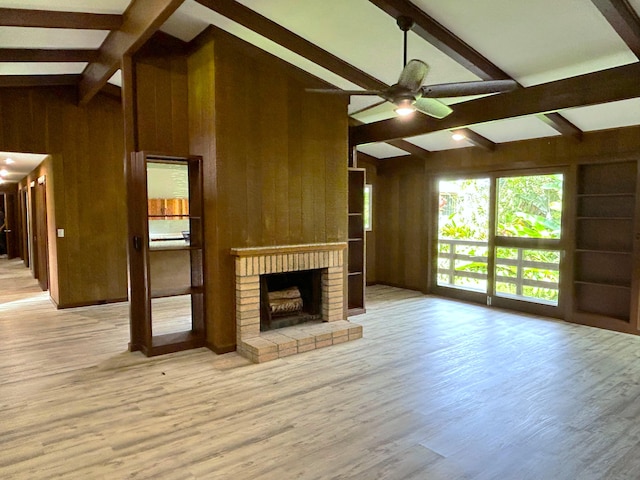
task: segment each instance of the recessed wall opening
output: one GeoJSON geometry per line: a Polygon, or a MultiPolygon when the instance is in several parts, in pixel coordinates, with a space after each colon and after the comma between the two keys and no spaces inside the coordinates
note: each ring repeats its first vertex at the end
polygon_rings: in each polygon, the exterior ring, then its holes
{"type": "Polygon", "coordinates": [[[313,320],[320,320],[322,316],[322,300],[321,269],[260,275],[260,330],[265,331],[295,325],[313,320]]]}

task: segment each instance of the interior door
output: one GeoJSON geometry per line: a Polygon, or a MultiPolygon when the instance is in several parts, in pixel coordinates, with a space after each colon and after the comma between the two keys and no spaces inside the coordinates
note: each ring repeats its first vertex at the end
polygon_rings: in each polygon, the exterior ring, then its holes
{"type": "Polygon", "coordinates": [[[35,192],[35,201],[34,218],[35,222],[34,243],[36,261],[34,263],[38,266],[34,269],[37,273],[37,277],[40,287],[44,291],[49,289],[48,247],[47,224],[46,191],[46,182],[44,177],[41,177],[36,183],[34,188],[35,192]]]}
{"type": "Polygon", "coordinates": [[[12,193],[4,194],[5,210],[5,226],[7,254],[9,259],[16,258],[19,254],[19,246],[17,224],[17,208],[16,195],[12,193]]]}

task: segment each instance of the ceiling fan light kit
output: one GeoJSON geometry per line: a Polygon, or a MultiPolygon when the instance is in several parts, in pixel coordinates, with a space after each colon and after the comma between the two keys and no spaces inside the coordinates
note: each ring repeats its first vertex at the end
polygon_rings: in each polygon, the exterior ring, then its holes
{"type": "Polygon", "coordinates": [[[458,82],[426,86],[422,86],[429,71],[429,65],[418,58],[407,61],[407,33],[414,26],[414,21],[410,17],[400,16],[397,20],[397,25],[404,34],[404,66],[397,83],[381,91],[375,90],[368,90],[356,91],[333,89],[307,89],[307,91],[319,93],[328,93],[350,95],[375,95],[379,96],[395,106],[394,111],[399,115],[407,115],[417,110],[434,118],[441,119],[452,113],[453,109],[436,98],[442,98],[504,92],[517,88],[517,83],[513,80],[500,80],[465,82],[458,82]]]}

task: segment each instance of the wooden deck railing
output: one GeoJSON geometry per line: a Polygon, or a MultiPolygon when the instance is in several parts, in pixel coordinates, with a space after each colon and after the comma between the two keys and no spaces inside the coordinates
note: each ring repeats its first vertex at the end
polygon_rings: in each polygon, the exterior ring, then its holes
{"type": "MultiPolygon", "coordinates": [[[[488,265],[488,243],[484,241],[451,239],[444,239],[440,238],[438,248],[438,285],[486,292],[488,265]]],[[[496,258],[496,282],[515,286],[515,293],[496,292],[496,295],[531,300],[541,303],[554,305],[558,302],[526,293],[524,286],[554,291],[558,291],[559,285],[557,280],[543,280],[527,278],[526,272],[533,269],[556,272],[560,269],[558,263],[550,262],[526,260],[524,252],[531,249],[508,247],[517,252],[516,258],[496,258]],[[503,267],[515,267],[514,275],[505,275],[500,273],[503,267]]]]}

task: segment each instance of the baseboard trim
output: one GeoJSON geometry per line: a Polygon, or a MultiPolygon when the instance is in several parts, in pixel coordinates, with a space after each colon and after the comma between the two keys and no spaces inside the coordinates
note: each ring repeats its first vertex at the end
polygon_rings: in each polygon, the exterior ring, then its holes
{"type": "Polygon", "coordinates": [[[57,309],[63,309],[83,307],[90,306],[94,306],[114,303],[127,302],[128,298],[123,298],[112,299],[102,300],[98,300],[94,301],[73,303],[65,304],[58,304],[51,298],[52,304],[53,302],[57,309]]]}
{"type": "Polygon", "coordinates": [[[205,341],[205,347],[206,347],[214,352],[214,353],[219,354],[224,354],[236,351],[236,344],[235,344],[224,346],[219,347],[214,345],[207,341],[206,343],[205,341]]]}

